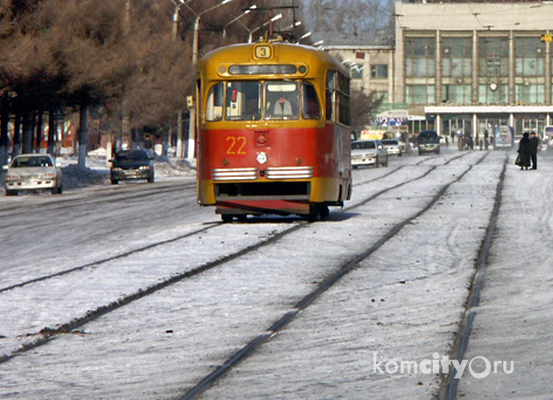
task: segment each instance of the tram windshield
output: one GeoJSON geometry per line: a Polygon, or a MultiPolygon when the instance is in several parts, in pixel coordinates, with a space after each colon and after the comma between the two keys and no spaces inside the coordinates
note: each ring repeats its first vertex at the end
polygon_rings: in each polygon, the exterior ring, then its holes
{"type": "Polygon", "coordinates": [[[218,121],[224,119],[231,121],[242,121],[266,119],[266,120],[299,119],[301,114],[302,119],[320,119],[322,115],[320,104],[315,88],[310,82],[283,81],[233,81],[224,83],[218,83],[212,86],[209,91],[205,115],[207,121],[218,121]]]}
{"type": "Polygon", "coordinates": [[[298,107],[299,103],[299,91],[297,82],[277,81],[272,82],[266,82],[265,87],[265,97],[266,101],[265,116],[266,119],[299,119],[298,107]]]}
{"type": "Polygon", "coordinates": [[[225,110],[225,118],[228,120],[258,120],[261,118],[260,105],[261,98],[260,93],[261,87],[261,83],[256,81],[235,81],[227,83],[225,110]]]}

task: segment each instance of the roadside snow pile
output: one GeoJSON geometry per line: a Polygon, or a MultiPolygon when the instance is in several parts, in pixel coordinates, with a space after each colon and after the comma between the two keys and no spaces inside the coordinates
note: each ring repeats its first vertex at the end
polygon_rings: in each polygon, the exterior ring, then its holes
{"type": "MultiPolygon", "coordinates": [[[[63,179],[63,184],[65,189],[69,189],[85,187],[93,185],[99,185],[110,184],[110,174],[109,169],[106,165],[105,157],[98,157],[95,153],[92,157],[88,156],[86,164],[90,167],[79,168],[74,158],[59,158],[62,167],[63,179]]],[[[170,159],[166,157],[160,157],[156,156],[154,162],[156,177],[171,177],[182,176],[191,177],[196,175],[195,166],[190,165],[185,159],[170,159]]]]}
{"type": "Polygon", "coordinates": [[[109,170],[100,170],[92,169],[87,167],[81,168],[76,164],[70,164],[62,168],[63,180],[63,185],[64,189],[69,189],[89,186],[94,185],[109,184],[109,170]]]}
{"type": "Polygon", "coordinates": [[[154,161],[155,169],[156,176],[196,176],[195,166],[191,166],[187,160],[181,159],[172,159],[165,157],[160,157],[156,156],[154,161]]]}

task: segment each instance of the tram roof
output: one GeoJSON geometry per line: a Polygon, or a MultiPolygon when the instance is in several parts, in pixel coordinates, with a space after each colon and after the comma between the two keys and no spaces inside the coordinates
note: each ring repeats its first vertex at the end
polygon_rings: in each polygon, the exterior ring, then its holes
{"type": "MultiPolygon", "coordinates": [[[[205,69],[207,64],[218,65],[245,65],[268,64],[303,64],[309,66],[309,71],[307,76],[312,77],[316,75],[322,66],[331,68],[339,71],[349,78],[349,71],[341,63],[328,53],[309,46],[303,45],[280,42],[263,42],[230,45],[213,50],[208,53],[200,59],[198,65],[199,69],[205,69]],[[272,57],[267,59],[259,59],[254,56],[255,48],[259,45],[268,45],[272,47],[273,51],[272,57]]],[[[212,71],[206,71],[210,76],[212,71]]]]}

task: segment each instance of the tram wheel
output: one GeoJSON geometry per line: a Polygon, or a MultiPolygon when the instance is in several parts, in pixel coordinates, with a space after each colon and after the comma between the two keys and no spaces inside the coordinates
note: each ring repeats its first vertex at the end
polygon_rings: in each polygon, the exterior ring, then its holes
{"type": "Polygon", "coordinates": [[[221,217],[223,223],[229,223],[233,221],[233,216],[228,214],[222,214],[221,217]]]}
{"type": "Polygon", "coordinates": [[[329,207],[323,204],[313,204],[315,205],[311,205],[310,212],[310,213],[308,217],[309,222],[315,222],[315,221],[327,218],[329,214],[329,207]]]}

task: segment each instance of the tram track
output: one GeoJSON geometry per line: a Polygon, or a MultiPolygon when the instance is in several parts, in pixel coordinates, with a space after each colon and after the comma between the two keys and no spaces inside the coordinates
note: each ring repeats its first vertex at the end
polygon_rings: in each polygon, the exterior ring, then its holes
{"type": "MultiPolygon", "coordinates": [[[[0,294],[4,292],[29,285],[35,283],[62,276],[89,268],[97,267],[108,262],[123,258],[167,244],[173,243],[207,231],[216,228],[219,224],[206,227],[181,235],[168,239],[148,244],[138,248],[95,261],[90,262],[67,269],[27,280],[0,288],[0,294]]],[[[344,211],[349,211],[387,192],[421,178],[431,172],[435,168],[430,168],[424,175],[391,187],[386,188],[366,199],[360,203],[343,208],[344,211]]],[[[399,166],[384,175],[355,184],[355,186],[360,186],[368,184],[378,180],[385,179],[407,166],[399,166]]],[[[445,161],[443,165],[447,165],[451,162],[464,156],[469,153],[465,153],[454,157],[445,161]]],[[[147,194],[140,194],[127,197],[125,199],[143,198],[153,194],[148,192],[147,194]]],[[[162,193],[168,192],[173,192],[182,188],[178,188],[171,187],[162,193]]],[[[103,200],[101,201],[114,202],[118,200],[103,200]]]]}
{"type": "MultiPolygon", "coordinates": [[[[17,350],[0,358],[0,364],[5,362],[19,355],[48,343],[63,334],[71,332],[96,319],[140,299],[157,292],[176,283],[224,264],[277,241],[281,238],[309,224],[301,222],[274,234],[268,235],[266,239],[255,243],[236,252],[222,256],[216,259],[174,275],[155,284],[138,290],[128,295],[102,305],[80,316],[75,317],[71,321],[59,324],[55,328],[45,327],[39,332],[26,335],[35,338],[24,344],[17,350]]],[[[387,192],[425,177],[438,166],[432,166],[425,173],[396,185],[383,189],[362,202],[351,206],[343,210],[349,211],[363,205],[387,192]]],[[[184,236],[164,241],[112,257],[100,261],[104,263],[117,259],[121,259],[141,251],[146,251],[164,244],[173,243],[184,238],[184,236]]],[[[9,288],[1,289],[0,293],[16,288],[20,288],[38,282],[44,282],[51,278],[61,276],[57,274],[37,278],[24,284],[16,284],[9,288]]],[[[91,263],[67,270],[66,274],[92,267],[97,263],[91,263]]],[[[379,240],[379,247],[397,232],[395,231],[379,240]]],[[[187,237],[215,228],[220,224],[185,235],[187,237]]],[[[398,231],[409,222],[398,224],[398,231]]],[[[448,186],[462,178],[459,176],[447,185],[448,186]]],[[[299,304],[309,302],[305,298],[299,304]]],[[[371,254],[376,249],[372,249],[365,257],[371,254]]],[[[342,267],[348,271],[353,267],[342,267]]],[[[284,321],[280,321],[277,325],[283,325],[284,321]]],[[[486,155],[484,155],[478,162],[482,161],[486,155]]],[[[448,188],[444,188],[441,194],[448,188]]],[[[446,163],[453,161],[449,159],[446,163]]],[[[469,168],[462,176],[468,172],[469,168]]]]}
{"type": "MultiPolygon", "coordinates": [[[[449,182],[441,186],[426,205],[410,216],[397,223],[379,239],[367,249],[353,256],[337,267],[335,271],[322,280],[313,290],[299,300],[291,309],[286,312],[263,332],[234,353],[220,365],[214,368],[212,372],[205,376],[195,385],[184,393],[178,400],[190,400],[194,399],[224,376],[228,372],[251,355],[257,349],[274,337],[294,320],[298,315],[315,301],[324,293],[357,267],[361,262],[365,261],[374,253],[397,235],[406,226],[421,216],[433,207],[444,195],[451,186],[461,180],[465,175],[469,173],[473,166],[471,165],[462,173],[449,182]]],[[[350,208],[350,210],[365,204],[384,193],[380,192],[350,208]]],[[[424,174],[415,179],[420,179],[426,176],[435,169],[435,166],[424,174]]],[[[480,164],[487,156],[487,152],[475,165],[480,164]]],[[[494,223],[494,213],[491,214],[489,225],[494,223]]],[[[504,178],[503,172],[500,178],[501,185],[504,178]]],[[[402,183],[389,190],[402,186],[406,183],[402,183]]]]}
{"type": "MultiPolygon", "coordinates": [[[[111,187],[99,190],[86,194],[86,197],[82,194],[77,197],[70,194],[61,198],[57,197],[53,199],[45,196],[45,201],[35,203],[25,204],[24,206],[28,212],[38,212],[42,213],[60,210],[63,211],[65,207],[69,206],[76,207],[84,207],[93,205],[110,204],[126,201],[140,199],[180,191],[184,189],[195,187],[195,183],[183,183],[176,185],[173,183],[168,184],[164,183],[156,184],[158,186],[145,188],[139,192],[123,190],[111,187]]],[[[17,206],[5,206],[0,209],[0,217],[5,216],[11,216],[14,211],[19,211],[22,206],[18,204],[17,206]]],[[[0,228],[9,227],[9,225],[0,225],[0,228]]]]}
{"type": "MultiPolygon", "coordinates": [[[[507,166],[508,157],[506,156],[496,189],[494,203],[488,224],[474,263],[475,272],[471,282],[469,294],[466,301],[464,314],[449,358],[455,360],[459,363],[462,362],[466,354],[475,319],[478,312],[476,309],[480,303],[480,298],[482,290],[484,286],[489,254],[493,243],[493,239],[496,232],[499,215],[502,199],[502,195],[507,166]]],[[[453,400],[457,399],[457,391],[460,378],[456,377],[457,370],[453,370],[447,375],[443,376],[441,388],[439,395],[439,400],[453,400]]]]}
{"type": "MultiPolygon", "coordinates": [[[[397,172],[411,165],[402,165],[392,169],[388,172],[380,176],[358,182],[354,182],[353,187],[365,185],[382,179],[385,179],[397,172]]],[[[469,155],[470,153],[466,152],[457,155],[445,161],[442,165],[447,165],[454,161],[455,161],[469,155]]],[[[413,164],[415,166],[421,166],[422,164],[430,159],[434,159],[436,157],[427,157],[413,164]]]]}
{"type": "Polygon", "coordinates": [[[99,260],[91,262],[71,268],[61,271],[39,277],[1,288],[0,289],[0,293],[19,288],[35,283],[62,276],[89,268],[96,267],[106,263],[130,256],[138,253],[152,249],[156,247],[168,244],[191,237],[191,236],[203,233],[214,227],[208,226],[182,235],[165,240],[149,244],[141,247],[99,260]]]}

